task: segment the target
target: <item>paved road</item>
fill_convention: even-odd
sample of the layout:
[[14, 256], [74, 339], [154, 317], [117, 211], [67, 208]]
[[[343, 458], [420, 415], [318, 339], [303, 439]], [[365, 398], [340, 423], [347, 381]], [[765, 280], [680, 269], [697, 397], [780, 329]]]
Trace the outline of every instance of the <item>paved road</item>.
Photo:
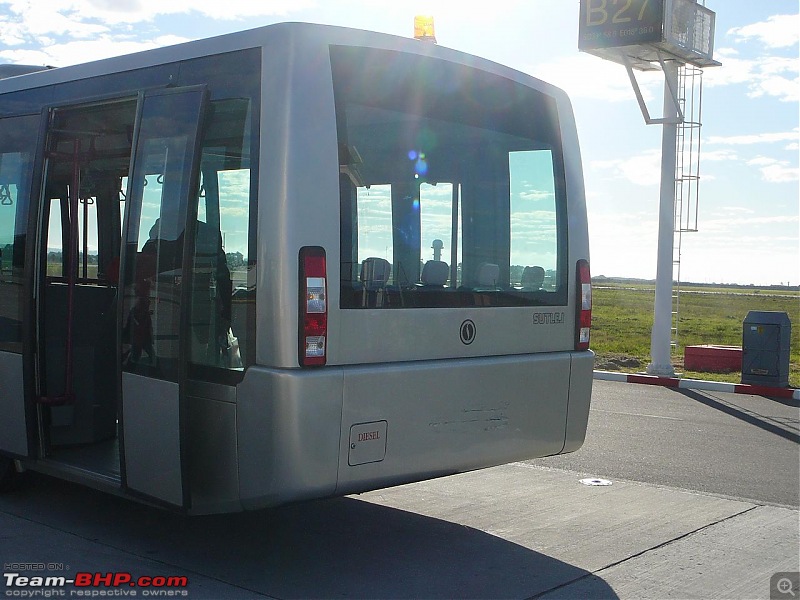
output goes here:
[[800, 501], [800, 409], [796, 400], [773, 400], [758, 396], [690, 390], [603, 381], [594, 381], [592, 405], [586, 443], [578, 452], [529, 462], [534, 464], [596, 475], [604, 478], [629, 480], [723, 495], [730, 497], [797, 508]]
[[[187, 518], [43, 476], [35, 476], [20, 492], [0, 497], [0, 553], [4, 575], [19, 569], [8, 563], [52, 563], [29, 574], [74, 577], [76, 572], [129, 572], [134, 576], [187, 576], [189, 598], [645, 598], [768, 598], [776, 572], [796, 571], [800, 560], [798, 509], [798, 408], [764, 399], [730, 394], [702, 394], [613, 382], [596, 382], [588, 443], [575, 455], [519, 463], [355, 496], [241, 514]], [[585, 473], [614, 479], [612, 487], [586, 487], [577, 481]], [[137, 592], [143, 598], [147, 590], [126, 588], [111, 591]]]

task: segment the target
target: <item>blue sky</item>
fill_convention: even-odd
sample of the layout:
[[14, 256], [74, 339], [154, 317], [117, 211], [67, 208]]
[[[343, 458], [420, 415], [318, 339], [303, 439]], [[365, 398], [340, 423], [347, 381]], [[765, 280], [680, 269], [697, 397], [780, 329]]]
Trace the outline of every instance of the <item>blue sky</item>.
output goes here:
[[[283, 21], [303, 21], [349, 26], [411, 37], [414, 14], [430, 13], [435, 17], [437, 40], [442, 45], [494, 60], [566, 88], [573, 101], [584, 162], [594, 275], [655, 278], [661, 126], [645, 124], [623, 67], [577, 51], [579, 0], [495, 0], [484, 5], [453, 0], [405, 1], [371, 0], [169, 0], [0, 0], [0, 62], [62, 66]], [[683, 235], [681, 277], [684, 281], [768, 284], [800, 284], [800, 236], [798, 176], [800, 101], [798, 0], [707, 0], [706, 6], [716, 13], [715, 57], [723, 66], [705, 69], [703, 86], [698, 232]], [[662, 76], [639, 78], [652, 116], [661, 113]]]

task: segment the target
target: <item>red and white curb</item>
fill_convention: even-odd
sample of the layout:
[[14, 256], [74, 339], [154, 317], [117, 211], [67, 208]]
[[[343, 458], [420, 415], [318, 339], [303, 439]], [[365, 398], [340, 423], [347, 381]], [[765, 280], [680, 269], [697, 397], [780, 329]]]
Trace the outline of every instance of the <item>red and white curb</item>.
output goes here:
[[712, 381], [688, 379], [673, 377], [663, 377], [653, 375], [594, 370], [594, 379], [654, 385], [683, 389], [693, 389], [723, 392], [749, 394], [780, 398], [788, 398], [800, 400], [800, 389], [786, 388]]

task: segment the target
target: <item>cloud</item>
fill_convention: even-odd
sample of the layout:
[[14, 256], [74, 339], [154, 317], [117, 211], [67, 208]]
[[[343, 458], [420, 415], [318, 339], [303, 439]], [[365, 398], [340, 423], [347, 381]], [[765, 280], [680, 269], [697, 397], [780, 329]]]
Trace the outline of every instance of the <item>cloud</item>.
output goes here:
[[544, 200], [548, 200], [552, 201], [554, 197], [554, 192], [550, 191], [542, 190], [536, 190], [529, 192], [521, 192], [518, 197], [524, 200], [539, 201]]
[[726, 149], [722, 149], [720, 150], [715, 150], [709, 151], [703, 150], [700, 155], [702, 161], [733, 161], [738, 159], [737, 155], [734, 151]]
[[795, 102], [800, 100], [800, 66], [796, 58], [776, 57], [768, 57], [760, 60], [758, 64], [760, 71], [757, 75], [755, 81], [750, 83], [749, 97], [773, 96], [781, 100]]
[[800, 134], [800, 129], [796, 128], [788, 132], [778, 132], [742, 135], [730, 136], [711, 136], [705, 140], [705, 144], [741, 145], [745, 145], [769, 143], [788, 141], [796, 144]]
[[[767, 225], [771, 226], [781, 224], [791, 224], [800, 222], [800, 217], [794, 215], [760, 216], [761, 217], [747, 216], [735, 216], [728, 215], [718, 219], [712, 219], [706, 222], [705, 226], [709, 229], [724, 231], [728, 231], [737, 226], [751, 227], [757, 225]], [[746, 212], [739, 210], [740, 214]]]
[[[732, 202], [717, 207], [701, 202], [697, 234], [682, 236], [682, 251], [681, 278], [690, 281], [736, 281], [742, 283], [773, 284], [792, 276], [793, 283], [797, 283], [798, 229], [800, 222], [795, 202], [784, 207], [772, 202], [767, 205], [751, 205], [749, 199], [731, 198]], [[768, 162], [759, 157], [758, 164]], [[796, 274], [787, 275], [793, 268]], [[770, 215], [769, 210], [779, 211]]]
[[189, 40], [176, 36], [161, 36], [147, 41], [134, 41], [108, 35], [101, 35], [92, 40], [74, 41], [60, 44], [56, 43], [43, 47], [39, 50], [14, 49], [0, 52], [0, 58], [16, 63], [41, 65], [64, 66], [85, 62], [88, 56], [95, 60], [147, 50], [163, 46], [184, 42]]
[[735, 206], [722, 206], [717, 214], [721, 214], [727, 216], [731, 213], [748, 214], [755, 214], [755, 210], [747, 207]]
[[[658, 186], [661, 180], [661, 150], [647, 150], [634, 157], [592, 161], [588, 163], [589, 172], [607, 179], [621, 179], [640, 186]], [[746, 161], [745, 165], [757, 168], [763, 180], [772, 183], [784, 183], [798, 180], [798, 168], [787, 161], [763, 156], [757, 156]], [[753, 136], [711, 137], [709, 143], [749, 144], [768, 141], [773, 142], [789, 139], [783, 134], [762, 134]], [[703, 150], [700, 154], [700, 163], [707, 162], [739, 161], [743, 160], [733, 150], [722, 149], [718, 150]], [[716, 178], [706, 173], [701, 179], [708, 181]], [[794, 139], [798, 137], [793, 132]]]
[[766, 227], [761, 228], [758, 235], [747, 234], [732, 236], [730, 232], [707, 234], [706, 230], [701, 224], [701, 233], [683, 237], [682, 246], [681, 279], [687, 281], [710, 282], [735, 282], [743, 284], [770, 285], [788, 281], [796, 285], [798, 276], [797, 271], [798, 240], [796, 236], [786, 235], [777, 236]]
[[[531, 65], [525, 69], [530, 74], [563, 89], [573, 98], [585, 98], [616, 102], [629, 102], [635, 97], [625, 68], [621, 65], [586, 54], [579, 54], [574, 56], [565, 57], [552, 62]], [[661, 85], [663, 74], [638, 73], [637, 77], [645, 100], [649, 101], [661, 96]]]
[[748, 85], [748, 97], [773, 97], [785, 102], [797, 102], [800, 98], [800, 62], [795, 58], [775, 56], [763, 56], [752, 59], [740, 59], [736, 50], [729, 48], [719, 48], [714, 55], [722, 64], [718, 67], [706, 69], [703, 74], [704, 84], [711, 87], [740, 84]]
[[630, 158], [593, 161], [588, 165], [592, 171], [603, 171], [613, 179], [625, 179], [637, 185], [647, 186], [660, 184], [661, 176], [661, 150], [649, 150]]
[[241, 20], [249, 17], [269, 15], [281, 15], [315, 6], [316, 0], [260, 0], [256, 2], [249, 0], [228, 0], [221, 2], [214, 0], [171, 0], [167, 2], [160, 0], [50, 0], [46, 2], [34, 2], [30, 0], [0, 0], [0, 5], [5, 4], [9, 6], [10, 12], [16, 15], [29, 28], [40, 26], [36, 19], [46, 13], [50, 19], [67, 19], [76, 23], [89, 21], [112, 25], [150, 21], [156, 16], [195, 13], [219, 20]]
[[[0, 22], [4, 31], [3, 36], [21, 43], [28, 40], [38, 42], [48, 42], [47, 36], [54, 34], [71, 38], [85, 39], [109, 31], [105, 25], [94, 23], [88, 23], [76, 18], [71, 11], [63, 13], [53, 10], [47, 3], [11, 3], [10, 14], [5, 15]], [[7, 2], [0, 0], [0, 6]]]
[[782, 183], [796, 181], [800, 180], [800, 169], [797, 167], [792, 167], [788, 161], [783, 161], [767, 157], [759, 156], [747, 162], [748, 166], [754, 166], [758, 167], [764, 180], [771, 183]]
[[[741, 135], [735, 136], [711, 136], [703, 142], [707, 145], [712, 144], [737, 146], [741, 145], [772, 144], [787, 141], [791, 142], [784, 149], [789, 150], [797, 150], [798, 144], [799, 131], [797, 128], [790, 132], [781, 132]], [[758, 168], [764, 181], [771, 183], [783, 183], [797, 181], [799, 177], [797, 166], [791, 166], [789, 161], [759, 155], [745, 161], [747, 166]], [[734, 151], [726, 149], [701, 151], [701, 161], [740, 160]]]
[[596, 207], [588, 204], [588, 221], [592, 272], [603, 273], [610, 276], [643, 277], [650, 278], [655, 277], [656, 265], [658, 220], [656, 211], [648, 212], [631, 210], [619, 211], [613, 214], [605, 214], [595, 211]]
[[224, 216], [228, 218], [234, 219], [238, 218], [247, 217], [249, 213], [248, 207], [229, 207], [222, 206], [220, 209], [220, 213]]
[[746, 164], [753, 166], [761, 166], [774, 164], [775, 160], [770, 158], [762, 157], [758, 157], [750, 160]]
[[223, 2], [204, 0], [80, 0], [48, 0], [44, 2], [29, 0], [0, 0], [0, 58], [17, 63], [42, 64], [61, 66], [120, 55], [189, 40], [182, 37], [159, 35], [152, 25], [147, 28], [141, 26], [163, 15], [193, 14], [216, 20], [239, 21], [260, 16], [282, 15], [314, 6], [317, 0], [227, 0]]
[[730, 29], [727, 33], [734, 36], [738, 39], [745, 41], [755, 38], [769, 48], [779, 48], [790, 47], [798, 43], [800, 39], [800, 14], [791, 15], [775, 15], [770, 17], [765, 21], [759, 22], [745, 26]]

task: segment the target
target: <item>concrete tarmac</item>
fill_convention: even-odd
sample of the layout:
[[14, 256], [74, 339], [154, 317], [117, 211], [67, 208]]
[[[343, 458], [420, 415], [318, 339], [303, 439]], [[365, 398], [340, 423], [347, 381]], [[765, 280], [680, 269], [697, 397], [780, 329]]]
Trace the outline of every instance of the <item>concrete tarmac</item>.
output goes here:
[[749, 500], [759, 504], [778, 504], [792, 509], [800, 506], [800, 412], [798, 401], [710, 391], [629, 384], [596, 380], [593, 385], [591, 409], [585, 445], [574, 453], [530, 461], [535, 464], [591, 474], [611, 479], [625, 479]]
[[[755, 598], [797, 600], [800, 565], [796, 473], [767, 490], [759, 475], [771, 481], [798, 463], [796, 434], [797, 408], [754, 397], [737, 399], [722, 395], [698, 397], [645, 386], [605, 382], [595, 387], [588, 445], [572, 456], [525, 462], [352, 496], [241, 514], [188, 518], [33, 473], [21, 490], [0, 496], [0, 558], [3, 562], [2, 597], [89, 597], [304, 598]], [[119, 573], [139, 577], [187, 577], [187, 588], [79, 587], [72, 585], [30, 585], [38, 575], [75, 579], [78, 573]], [[612, 485], [588, 487], [579, 480], [589, 477], [608, 477]], [[709, 474], [715, 463], [721, 477]]]
[[[135, 576], [187, 576], [189, 598], [629, 598], [769, 598], [772, 574], [799, 570], [798, 511], [634, 482], [615, 481], [609, 486], [587, 486], [579, 483], [582, 474], [517, 463], [496, 468], [344, 498], [234, 515], [187, 518], [37, 475], [27, 488], [0, 500], [0, 547], [6, 583], [9, 574], [74, 576], [77, 572], [127, 572]], [[143, 588], [101, 588], [87, 591], [144, 593]], [[12, 564], [37, 564], [45, 568], [23, 571]], [[34, 590], [6, 585], [3, 594]], [[81, 590], [65, 586], [66, 598]]]

